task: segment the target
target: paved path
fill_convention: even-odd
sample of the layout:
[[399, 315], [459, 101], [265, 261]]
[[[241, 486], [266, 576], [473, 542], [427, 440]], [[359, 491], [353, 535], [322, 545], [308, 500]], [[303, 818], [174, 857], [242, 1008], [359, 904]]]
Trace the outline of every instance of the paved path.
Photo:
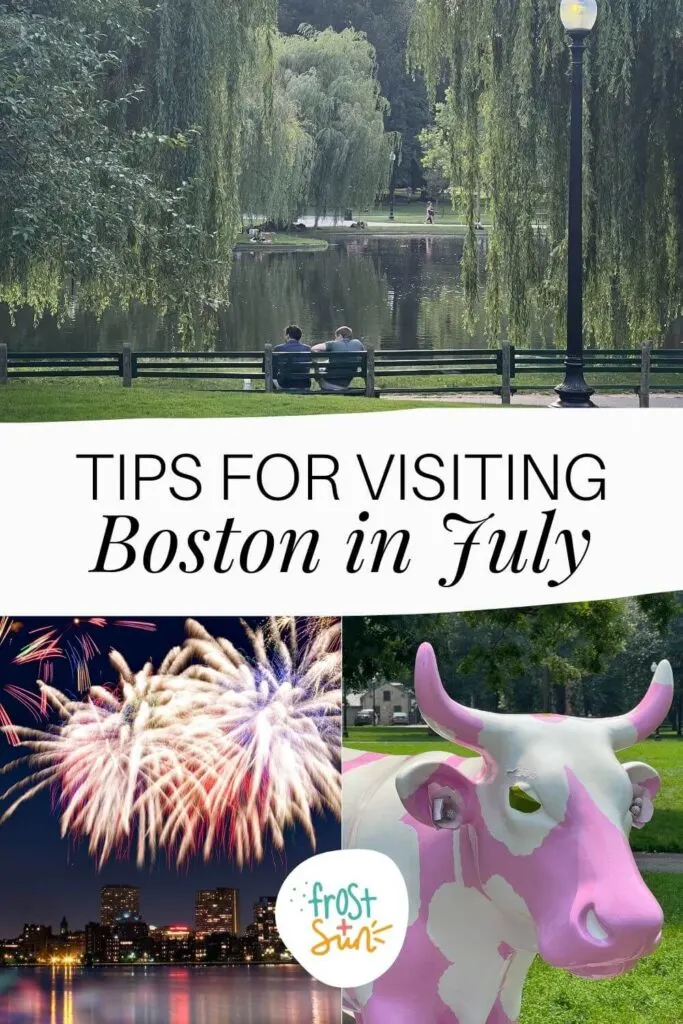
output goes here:
[[637, 853], [635, 857], [637, 864], [642, 871], [646, 871], [662, 873], [683, 873], [683, 854], [677, 853]]
[[[501, 399], [496, 395], [470, 394], [416, 395], [390, 395], [382, 396], [383, 401], [397, 400], [424, 401], [458, 405], [467, 404], [501, 406]], [[594, 396], [593, 400], [598, 408], [638, 408], [638, 396], [632, 394], [606, 394]], [[512, 396], [512, 406], [548, 407], [554, 399], [553, 393], [549, 391], [542, 393], [532, 393]], [[683, 393], [650, 395], [651, 408], [683, 408]]]

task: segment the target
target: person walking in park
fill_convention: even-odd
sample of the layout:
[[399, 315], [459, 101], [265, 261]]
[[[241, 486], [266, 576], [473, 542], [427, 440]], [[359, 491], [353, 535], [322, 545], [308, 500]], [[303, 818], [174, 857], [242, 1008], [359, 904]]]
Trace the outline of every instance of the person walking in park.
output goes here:
[[433, 224], [435, 215], [435, 209], [432, 201], [430, 200], [427, 206], [426, 217], [426, 224]]
[[285, 328], [285, 341], [274, 348], [273, 353], [273, 382], [276, 391], [305, 391], [311, 388], [310, 366], [310, 347], [301, 341], [303, 332], [298, 325], [290, 325]]
[[313, 345], [311, 351], [315, 353], [329, 353], [329, 359], [326, 371], [323, 375], [316, 369], [315, 374], [322, 391], [342, 391], [348, 389], [354, 378], [359, 372], [361, 361], [359, 354], [365, 352], [365, 347], [359, 339], [353, 337], [353, 331], [347, 326], [342, 326], [337, 329], [333, 340]]

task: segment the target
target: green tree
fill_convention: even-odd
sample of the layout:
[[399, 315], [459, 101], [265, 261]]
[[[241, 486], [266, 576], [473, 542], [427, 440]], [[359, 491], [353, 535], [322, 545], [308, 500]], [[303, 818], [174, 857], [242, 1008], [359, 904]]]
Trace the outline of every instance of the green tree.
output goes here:
[[294, 34], [301, 24], [309, 24], [318, 29], [332, 28], [339, 31], [349, 27], [365, 33], [376, 52], [379, 80], [382, 93], [388, 100], [389, 108], [386, 120], [386, 130], [402, 138], [401, 159], [395, 170], [395, 187], [419, 187], [424, 183], [417, 136], [429, 119], [427, 96], [421, 76], [414, 77], [408, 72], [406, 64], [406, 51], [409, 28], [416, 0], [347, 0], [342, 4], [329, 0], [280, 0], [278, 17], [281, 30], [287, 34]]
[[278, 70], [281, 75], [285, 94], [299, 112], [299, 119], [313, 140], [314, 151], [307, 200], [317, 217], [325, 214], [340, 215], [348, 208], [363, 208], [373, 202], [378, 192], [387, 187], [390, 167], [390, 141], [384, 131], [384, 118], [387, 106], [380, 92], [375, 73], [374, 51], [363, 35], [349, 29], [338, 33], [329, 29], [322, 32], [303, 27], [298, 35], [280, 38], [277, 47]]
[[283, 228], [288, 227], [305, 208], [309, 192], [315, 153], [315, 142], [300, 119], [299, 108], [291, 92], [286, 89], [280, 69], [276, 68], [271, 109], [266, 109], [258, 90], [251, 91], [245, 98], [242, 134], [241, 211], [250, 219], [271, 221]]
[[99, 313], [113, 302], [125, 307], [134, 298], [178, 311], [180, 322], [191, 323], [190, 311], [215, 306], [225, 299], [231, 264], [231, 247], [240, 225], [239, 191], [240, 139], [247, 73], [261, 35], [270, 31], [275, 19], [275, 0], [250, 0], [236, 5], [223, 0], [165, 0], [159, 5], [142, 0], [14, 0], [0, 8], [0, 296], [15, 308], [23, 303], [64, 316], [78, 303]]
[[[474, 198], [484, 180], [490, 187], [493, 226], [489, 242], [487, 286], [488, 330], [496, 338], [507, 315], [513, 340], [524, 342], [535, 301], [553, 306], [561, 326], [565, 300], [567, 120], [569, 102], [568, 51], [555, 0], [483, 0], [475, 4], [454, 4], [447, 0], [417, 0], [411, 38], [412, 61], [425, 70], [433, 96], [445, 77], [448, 87], [449, 122], [454, 128], [450, 180], [462, 182], [469, 197], [470, 230], [463, 261], [470, 297], [475, 295]], [[683, 308], [683, 13], [680, 0], [644, 4], [637, 0], [602, 0], [596, 26], [589, 39], [586, 64], [584, 250], [586, 281], [585, 321], [588, 339], [599, 346], [623, 345], [663, 334]], [[550, 257], [546, 260], [534, 226], [540, 216]]]

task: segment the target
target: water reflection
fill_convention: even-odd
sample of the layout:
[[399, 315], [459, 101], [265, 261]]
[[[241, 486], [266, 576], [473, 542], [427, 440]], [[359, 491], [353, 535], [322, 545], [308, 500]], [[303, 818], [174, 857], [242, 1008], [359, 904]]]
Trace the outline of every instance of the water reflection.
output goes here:
[[71, 967], [41, 968], [23, 971], [14, 987], [0, 995], [0, 1024], [167, 1024], [340, 1024], [340, 992], [320, 985], [295, 966], [275, 967], [105, 968], [91, 972]]
[[[235, 254], [231, 290], [231, 307], [221, 315], [218, 326], [213, 318], [194, 324], [194, 337], [185, 347], [239, 351], [261, 349], [267, 341], [279, 340], [284, 325], [298, 321], [310, 341], [327, 338], [339, 323], [349, 323], [359, 335], [375, 347], [398, 348], [478, 347], [485, 344], [481, 308], [470, 331], [463, 326], [463, 296], [460, 273], [463, 239], [455, 236], [411, 237], [343, 237], [324, 251], [285, 253], [269, 250], [242, 251]], [[136, 350], [168, 350], [182, 347], [174, 315], [161, 317], [152, 309], [137, 305], [131, 312], [108, 309], [99, 321], [89, 314], [76, 312], [74, 319], [59, 327], [48, 314], [34, 330], [31, 310], [18, 311], [16, 327], [11, 327], [6, 309], [0, 306], [0, 334], [16, 350], [108, 351], [120, 349], [122, 341], [130, 341]], [[529, 340], [540, 344], [552, 339], [546, 326], [538, 324], [533, 326]], [[479, 261], [482, 274], [485, 262], [485, 238], [480, 239]]]

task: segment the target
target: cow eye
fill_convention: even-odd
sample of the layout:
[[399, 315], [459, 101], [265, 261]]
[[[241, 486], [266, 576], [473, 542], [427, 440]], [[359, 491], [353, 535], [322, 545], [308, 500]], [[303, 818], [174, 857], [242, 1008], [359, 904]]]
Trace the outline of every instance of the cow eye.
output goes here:
[[529, 814], [540, 810], [542, 806], [540, 802], [524, 789], [520, 786], [516, 785], [509, 788], [509, 803], [512, 808], [521, 812]]

